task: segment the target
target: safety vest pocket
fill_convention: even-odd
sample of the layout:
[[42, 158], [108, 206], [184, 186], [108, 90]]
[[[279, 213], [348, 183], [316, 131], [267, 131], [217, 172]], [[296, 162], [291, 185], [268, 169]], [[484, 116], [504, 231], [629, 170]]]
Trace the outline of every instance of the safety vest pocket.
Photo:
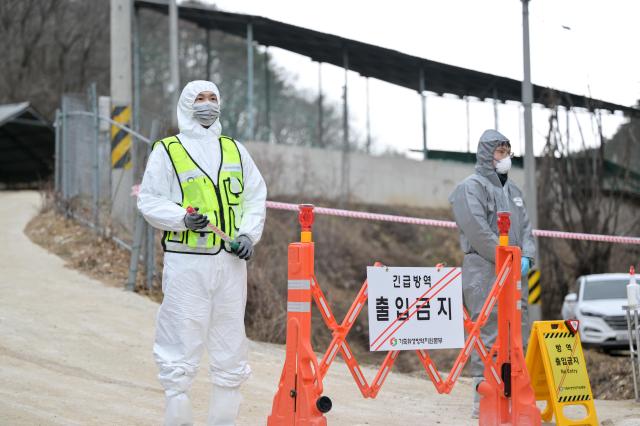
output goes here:
[[166, 240], [170, 242], [185, 243], [186, 234], [188, 234], [186, 232], [178, 231], [167, 231], [168, 235]]
[[238, 206], [230, 206], [228, 211], [229, 225], [229, 229], [236, 231], [238, 231], [241, 218], [241, 214], [240, 216], [238, 209], [239, 210]]
[[228, 202], [229, 205], [239, 205], [241, 201], [241, 197], [243, 192], [243, 187], [241, 181], [237, 178], [232, 176], [223, 180], [224, 184], [224, 187]]
[[212, 237], [213, 232], [209, 231], [192, 231], [188, 233], [188, 240], [187, 244], [192, 247], [201, 248], [207, 248], [209, 241]]
[[243, 191], [242, 185], [239, 179], [235, 177], [232, 176], [230, 179], [230, 185], [229, 183], [230, 191], [230, 192], [234, 194], [234, 195], [238, 195], [242, 193]]

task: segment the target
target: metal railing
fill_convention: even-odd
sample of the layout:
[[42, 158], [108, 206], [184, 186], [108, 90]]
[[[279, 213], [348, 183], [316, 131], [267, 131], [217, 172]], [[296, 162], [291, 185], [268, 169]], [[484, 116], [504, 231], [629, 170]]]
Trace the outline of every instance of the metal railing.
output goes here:
[[[640, 307], [622, 306], [626, 313], [627, 328], [628, 332], [630, 357], [634, 389], [635, 401], [640, 403], [640, 397], [639, 393], [640, 389], [640, 338], [639, 314]], [[637, 366], [637, 372], [636, 369], [636, 364]]]

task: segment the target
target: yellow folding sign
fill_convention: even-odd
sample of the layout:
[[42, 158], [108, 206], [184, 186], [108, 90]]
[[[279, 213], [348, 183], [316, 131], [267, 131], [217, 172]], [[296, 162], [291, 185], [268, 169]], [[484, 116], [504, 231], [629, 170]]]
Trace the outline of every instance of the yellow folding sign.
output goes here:
[[[592, 393], [578, 331], [578, 320], [569, 320], [567, 321], [534, 321], [530, 336], [526, 358], [526, 364], [536, 396], [536, 400], [545, 400], [547, 404], [541, 416], [544, 421], [549, 422], [554, 415], [557, 426], [597, 426], [598, 424]], [[569, 405], [582, 405], [586, 410], [587, 414], [585, 418], [579, 420], [567, 418], [562, 410]]]

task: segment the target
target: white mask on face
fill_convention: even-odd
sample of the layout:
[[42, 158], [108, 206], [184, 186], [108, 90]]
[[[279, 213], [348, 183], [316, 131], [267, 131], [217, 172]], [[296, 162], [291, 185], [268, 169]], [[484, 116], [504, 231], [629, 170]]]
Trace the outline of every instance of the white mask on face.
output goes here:
[[217, 102], [212, 102], [208, 101], [206, 102], [198, 103], [193, 105], [193, 115], [196, 120], [202, 125], [207, 127], [212, 125], [218, 118], [220, 113], [220, 108]]
[[496, 161], [496, 164], [495, 169], [497, 173], [502, 174], [507, 174], [510, 169], [512, 164], [511, 159], [508, 155], [507, 157], [500, 160]]

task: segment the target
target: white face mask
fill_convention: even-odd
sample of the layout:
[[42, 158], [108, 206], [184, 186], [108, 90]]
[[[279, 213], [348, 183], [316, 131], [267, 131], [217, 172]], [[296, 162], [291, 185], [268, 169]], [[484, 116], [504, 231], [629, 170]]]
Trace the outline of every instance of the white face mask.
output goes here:
[[206, 102], [198, 103], [193, 105], [194, 112], [193, 113], [193, 117], [202, 125], [207, 127], [212, 125], [218, 118], [220, 113], [220, 108], [218, 103], [208, 101]]
[[510, 169], [512, 164], [511, 159], [508, 155], [507, 157], [500, 160], [496, 161], [496, 164], [495, 169], [497, 173], [502, 174], [507, 174]]

